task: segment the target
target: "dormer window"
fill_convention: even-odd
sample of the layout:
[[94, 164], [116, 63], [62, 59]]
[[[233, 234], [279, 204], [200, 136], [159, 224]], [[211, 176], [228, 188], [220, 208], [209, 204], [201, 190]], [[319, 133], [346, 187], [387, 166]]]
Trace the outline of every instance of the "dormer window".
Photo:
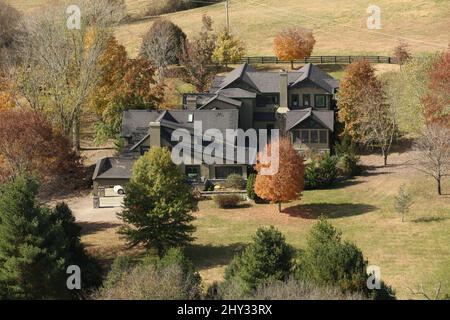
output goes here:
[[188, 114], [188, 122], [191, 123], [194, 121], [194, 115], [192, 114]]

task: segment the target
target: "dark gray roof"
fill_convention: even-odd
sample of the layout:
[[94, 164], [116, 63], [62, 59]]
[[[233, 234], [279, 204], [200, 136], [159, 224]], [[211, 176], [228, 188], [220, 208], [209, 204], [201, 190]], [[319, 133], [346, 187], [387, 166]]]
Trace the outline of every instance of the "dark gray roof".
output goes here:
[[132, 158], [114, 157], [108, 157], [102, 159], [97, 162], [95, 170], [93, 176], [93, 180], [100, 179], [130, 179], [133, 165], [136, 159]]
[[288, 131], [290, 130], [305, 120], [311, 117], [315, 120], [319, 122], [326, 127], [331, 131], [334, 131], [334, 110], [313, 110], [310, 108], [307, 109], [297, 110], [292, 110], [287, 112], [286, 117], [286, 130]]
[[242, 102], [241, 101], [230, 98], [221, 94], [217, 94], [211, 98], [207, 101], [201, 106], [198, 108], [200, 109], [204, 108], [212, 102], [217, 100], [231, 105], [236, 107], [240, 107], [242, 104]]
[[[127, 132], [131, 138], [130, 150], [136, 149], [145, 139], [149, 137], [149, 126], [150, 122], [160, 122], [163, 129], [166, 128], [170, 130], [174, 130], [178, 128], [183, 128], [193, 132], [195, 120], [202, 122], [202, 129], [203, 133], [209, 129], [218, 129], [225, 137], [226, 129], [238, 129], [239, 110], [235, 109], [225, 110], [198, 110], [164, 110], [166, 111], [156, 110], [145, 111], [139, 110], [129, 110], [124, 112], [123, 122], [123, 126], [127, 127]], [[193, 122], [189, 122], [189, 115], [192, 115]], [[131, 132], [129, 128], [136, 128], [135, 132]]]
[[153, 110], [130, 110], [123, 112], [122, 127], [122, 131], [121, 133], [122, 137], [132, 137], [133, 142], [136, 142], [140, 140], [147, 134], [148, 130], [149, 123], [156, 120], [161, 113], [156, 112]]
[[[233, 83], [239, 79], [260, 93], [276, 93], [280, 92], [280, 76], [278, 72], [258, 71], [245, 63], [244, 63], [229, 73], [225, 76], [216, 76], [211, 87], [210, 91], [215, 93], [230, 89]], [[307, 64], [297, 71], [291, 71], [287, 72], [288, 76], [288, 82], [291, 87], [299, 84], [303, 81], [307, 79], [330, 93], [334, 93], [335, 89], [339, 87], [339, 81], [329, 75], [313, 64]]]
[[220, 89], [219, 93], [224, 96], [231, 98], [256, 98], [256, 94], [257, 93], [246, 90], [239, 88], [229, 88], [221, 90]]
[[297, 80], [290, 85], [292, 87], [296, 86], [305, 80], [309, 80], [318, 86], [330, 93], [334, 93], [335, 89], [339, 87], [339, 81], [335, 79], [322, 70], [316, 66], [310, 63], [308, 63], [299, 70], [302, 74]]

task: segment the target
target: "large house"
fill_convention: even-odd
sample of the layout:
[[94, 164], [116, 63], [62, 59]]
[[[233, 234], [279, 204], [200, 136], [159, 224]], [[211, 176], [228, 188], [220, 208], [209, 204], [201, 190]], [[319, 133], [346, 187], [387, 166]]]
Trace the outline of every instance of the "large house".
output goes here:
[[[203, 134], [210, 129], [217, 129], [225, 135], [225, 129], [277, 129], [291, 136], [294, 147], [301, 152], [311, 150], [318, 152], [326, 152], [331, 149], [334, 135], [335, 111], [335, 97], [339, 82], [313, 64], [308, 64], [296, 71], [285, 71], [275, 72], [259, 71], [245, 63], [225, 75], [217, 75], [214, 80], [208, 93], [185, 94], [183, 98], [183, 108], [179, 110], [131, 110], [123, 112], [122, 135], [126, 142], [125, 150], [121, 156], [116, 158], [106, 158], [98, 161], [93, 178], [95, 195], [99, 185], [112, 185], [125, 183], [130, 177], [132, 162], [153, 146], [165, 146], [172, 149], [176, 143], [171, 138], [173, 130], [182, 128], [193, 134], [195, 121], [201, 121]], [[239, 173], [246, 179], [248, 166], [223, 160], [223, 164], [207, 165], [200, 160], [196, 164], [180, 165], [190, 179], [207, 180], [225, 179], [230, 173]], [[202, 159], [201, 154], [191, 154], [191, 159]]]

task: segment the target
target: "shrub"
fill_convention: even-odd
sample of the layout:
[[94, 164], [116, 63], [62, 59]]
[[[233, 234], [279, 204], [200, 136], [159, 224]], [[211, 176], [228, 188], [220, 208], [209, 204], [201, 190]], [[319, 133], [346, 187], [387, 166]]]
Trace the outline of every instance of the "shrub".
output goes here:
[[353, 244], [341, 240], [341, 232], [337, 230], [329, 223], [325, 220], [321, 219], [311, 230], [307, 242], [307, 248], [301, 255], [300, 260], [296, 267], [296, 273], [297, 279], [311, 281], [320, 286], [338, 286], [342, 292], [362, 292], [368, 297], [392, 297], [393, 292], [389, 287], [383, 284], [382, 290], [374, 290], [370, 291], [367, 287], [366, 282], [368, 277], [366, 272], [367, 264], [360, 249]]
[[338, 161], [338, 157], [327, 154], [321, 159], [317, 160], [313, 158], [310, 163], [306, 166], [305, 175], [305, 187], [308, 189], [313, 189], [318, 188], [325, 187], [329, 185], [334, 181], [337, 176], [337, 170], [336, 166]]
[[121, 258], [115, 261], [103, 288], [93, 297], [99, 299], [167, 300], [184, 300], [199, 299], [201, 295], [201, 279], [198, 273], [194, 271], [192, 264], [183, 254], [180, 249], [170, 249], [164, 257], [160, 259], [153, 256], [147, 257], [134, 266], [129, 258]]
[[248, 176], [246, 188], [248, 198], [253, 200], [256, 201], [259, 199], [259, 198], [255, 192], [254, 187], [254, 186], [256, 179], [256, 175], [257, 174], [253, 173]]
[[275, 281], [258, 287], [257, 289], [251, 297], [252, 300], [363, 300], [367, 299], [362, 293], [342, 293], [340, 288], [328, 286], [318, 286], [310, 282], [304, 281], [300, 281], [290, 278], [285, 281]]
[[259, 228], [253, 238], [253, 241], [242, 253], [235, 256], [225, 272], [225, 282], [223, 285], [226, 287], [230, 285], [230, 281], [237, 281], [233, 285], [237, 285], [243, 293], [248, 293], [254, 290], [260, 285], [269, 281], [276, 280], [285, 280], [288, 276], [292, 268], [293, 248], [286, 243], [284, 235], [272, 226], [269, 228]]
[[347, 176], [352, 176], [356, 175], [361, 171], [358, 165], [359, 157], [357, 154], [357, 147], [348, 135], [345, 135], [340, 142], [335, 143], [335, 151], [338, 158], [337, 167], [338, 175], [346, 177]]
[[226, 188], [232, 188], [236, 189], [241, 190], [244, 188], [244, 181], [241, 175], [237, 174], [230, 174], [227, 178], [225, 185]]
[[234, 208], [238, 207], [238, 206], [242, 200], [241, 196], [237, 195], [229, 194], [223, 194], [219, 195], [215, 195], [213, 199], [216, 204], [221, 208]]

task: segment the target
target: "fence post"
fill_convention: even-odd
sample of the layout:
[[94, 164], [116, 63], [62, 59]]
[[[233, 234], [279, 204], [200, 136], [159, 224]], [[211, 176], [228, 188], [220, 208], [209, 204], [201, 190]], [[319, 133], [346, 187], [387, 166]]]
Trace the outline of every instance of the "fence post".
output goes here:
[[323, 56], [320, 56], [320, 61], [322, 65], [323, 62]]
[[336, 65], [337, 61], [337, 56], [334, 56], [334, 62]]
[[351, 56], [348, 56], [348, 62], [350, 65], [351, 61]]

